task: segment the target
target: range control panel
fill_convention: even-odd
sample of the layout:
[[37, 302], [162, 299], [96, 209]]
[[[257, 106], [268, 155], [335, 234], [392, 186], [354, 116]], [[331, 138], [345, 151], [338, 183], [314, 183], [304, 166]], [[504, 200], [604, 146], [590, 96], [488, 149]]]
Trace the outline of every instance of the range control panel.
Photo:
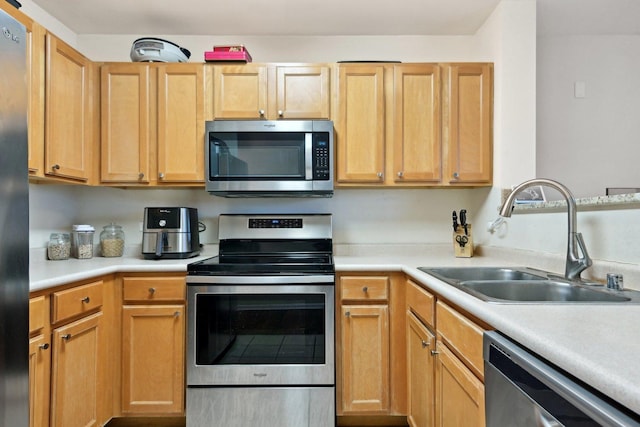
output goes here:
[[264, 229], [281, 228], [303, 228], [303, 223], [302, 218], [270, 218], [266, 219], [262, 218], [249, 218], [249, 228], [255, 229], [258, 228]]

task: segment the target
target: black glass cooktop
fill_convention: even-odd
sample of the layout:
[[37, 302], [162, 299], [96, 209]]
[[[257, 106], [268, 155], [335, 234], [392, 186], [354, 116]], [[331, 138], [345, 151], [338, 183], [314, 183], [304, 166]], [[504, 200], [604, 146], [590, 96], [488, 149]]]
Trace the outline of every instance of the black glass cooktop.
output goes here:
[[300, 255], [293, 256], [285, 255], [253, 255], [251, 256], [237, 256], [229, 257], [217, 256], [193, 263], [188, 265], [188, 274], [197, 275], [244, 275], [267, 274], [313, 274], [334, 273], [335, 269], [331, 255], [310, 255], [306, 256]]
[[231, 241], [220, 242], [220, 255], [189, 264], [187, 269], [189, 275], [244, 275], [267, 274], [333, 274], [335, 270], [331, 247], [331, 241], [323, 240], [319, 241]]

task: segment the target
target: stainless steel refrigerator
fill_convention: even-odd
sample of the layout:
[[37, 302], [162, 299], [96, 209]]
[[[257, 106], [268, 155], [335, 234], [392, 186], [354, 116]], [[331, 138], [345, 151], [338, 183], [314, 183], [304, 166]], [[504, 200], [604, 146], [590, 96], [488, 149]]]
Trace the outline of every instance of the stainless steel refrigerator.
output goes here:
[[29, 426], [28, 345], [29, 245], [29, 203], [28, 199], [27, 130], [26, 36], [24, 27], [0, 9], [0, 226], [0, 426], [25, 427]]

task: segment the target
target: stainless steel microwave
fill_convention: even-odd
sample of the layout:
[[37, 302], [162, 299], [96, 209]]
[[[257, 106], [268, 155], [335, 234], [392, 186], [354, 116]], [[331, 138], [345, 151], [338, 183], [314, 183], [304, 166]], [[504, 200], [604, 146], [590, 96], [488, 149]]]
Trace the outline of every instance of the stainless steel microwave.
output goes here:
[[266, 197], [270, 196], [293, 197], [331, 197], [333, 193], [333, 141], [334, 137], [332, 120], [289, 120], [283, 121], [247, 120], [216, 120], [206, 122], [205, 145], [205, 156], [206, 190], [211, 194], [227, 197]]

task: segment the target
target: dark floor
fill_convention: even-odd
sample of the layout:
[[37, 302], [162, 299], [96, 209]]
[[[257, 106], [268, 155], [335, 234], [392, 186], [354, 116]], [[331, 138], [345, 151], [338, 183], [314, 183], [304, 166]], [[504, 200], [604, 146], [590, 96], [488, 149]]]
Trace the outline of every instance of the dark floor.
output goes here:
[[[185, 417], [175, 417], [171, 418], [165, 417], [130, 417], [126, 418], [114, 418], [104, 427], [185, 427]], [[399, 423], [397, 420], [392, 424], [394, 425], [380, 424], [375, 423], [375, 418], [371, 417], [371, 423], [367, 423], [369, 427], [373, 426], [378, 427], [400, 427], [407, 425], [403, 423]], [[344, 424], [339, 424], [351, 427], [368, 427], [355, 424], [351, 424], [347, 419]]]
[[165, 417], [131, 417], [127, 418], [114, 418], [104, 427], [185, 427], [185, 417], [179, 417], [169, 418]]
[[[111, 420], [105, 427], [185, 427], [185, 417], [167, 418], [164, 417], [160, 418], [147, 417], [149, 418], [132, 417], [128, 418], [116, 418]], [[394, 426], [390, 426], [374, 424], [377, 427], [398, 427], [398, 424], [394, 424]], [[368, 427], [366, 426], [359, 426], [348, 424], [351, 427]]]

